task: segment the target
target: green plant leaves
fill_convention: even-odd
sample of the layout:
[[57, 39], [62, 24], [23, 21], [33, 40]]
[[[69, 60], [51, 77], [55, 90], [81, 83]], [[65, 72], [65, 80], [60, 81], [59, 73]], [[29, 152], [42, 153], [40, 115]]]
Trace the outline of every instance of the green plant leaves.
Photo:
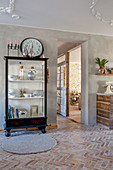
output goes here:
[[97, 63], [100, 67], [101, 65], [100, 58], [97, 57], [96, 60], [96, 65]]
[[100, 67], [104, 67], [107, 62], [108, 64], [109, 60], [105, 59], [99, 60], [101, 59], [97, 57], [96, 60], [96, 65], [97, 63]]

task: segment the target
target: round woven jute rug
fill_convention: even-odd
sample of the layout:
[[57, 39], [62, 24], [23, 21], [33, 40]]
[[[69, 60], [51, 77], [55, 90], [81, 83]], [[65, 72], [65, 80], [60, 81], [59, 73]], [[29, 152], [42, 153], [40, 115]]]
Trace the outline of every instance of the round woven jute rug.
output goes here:
[[14, 137], [11, 137], [6, 140], [2, 143], [2, 148], [3, 150], [11, 153], [20, 154], [31, 154], [44, 152], [49, 150], [56, 146], [57, 143], [55, 139], [51, 138], [49, 135], [43, 134], [29, 134], [27, 135], [22, 135]]

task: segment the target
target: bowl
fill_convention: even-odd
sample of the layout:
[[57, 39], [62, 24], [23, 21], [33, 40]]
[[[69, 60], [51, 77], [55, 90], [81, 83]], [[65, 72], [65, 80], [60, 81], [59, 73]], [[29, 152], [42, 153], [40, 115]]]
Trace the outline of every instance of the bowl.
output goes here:
[[8, 93], [14, 93], [16, 91], [13, 89], [8, 89]]
[[34, 90], [33, 93], [34, 96], [40, 96], [39, 90]]
[[17, 80], [18, 79], [18, 75], [8, 75], [8, 79], [11, 80]]
[[43, 91], [41, 90], [34, 90], [33, 94], [36, 96], [43, 96]]
[[23, 95], [26, 97], [30, 97], [30, 93], [24, 93]]

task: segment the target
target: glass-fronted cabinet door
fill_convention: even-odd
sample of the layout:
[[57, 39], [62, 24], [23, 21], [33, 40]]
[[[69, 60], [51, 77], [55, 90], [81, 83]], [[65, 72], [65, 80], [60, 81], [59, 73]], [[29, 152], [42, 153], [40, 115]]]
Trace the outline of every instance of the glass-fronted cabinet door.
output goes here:
[[43, 59], [38, 60], [28, 59], [30, 60], [16, 59], [9, 58], [7, 59], [6, 60], [6, 126], [5, 128], [10, 130], [11, 128], [22, 127], [26, 127], [30, 126], [31, 127], [35, 126], [42, 127], [42, 128], [46, 127], [47, 107], [47, 95], [47, 76], [47, 60]]

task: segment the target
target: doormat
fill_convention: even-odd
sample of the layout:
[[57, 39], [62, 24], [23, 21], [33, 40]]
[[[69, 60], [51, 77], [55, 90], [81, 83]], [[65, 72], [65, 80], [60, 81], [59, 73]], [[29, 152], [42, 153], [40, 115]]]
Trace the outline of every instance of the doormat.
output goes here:
[[22, 135], [14, 137], [10, 137], [2, 143], [2, 148], [3, 150], [11, 153], [20, 154], [31, 154], [44, 152], [49, 150], [55, 147], [57, 144], [56, 140], [45, 134], [40, 134], [42, 135], [36, 134], [30, 134], [28, 135]]

